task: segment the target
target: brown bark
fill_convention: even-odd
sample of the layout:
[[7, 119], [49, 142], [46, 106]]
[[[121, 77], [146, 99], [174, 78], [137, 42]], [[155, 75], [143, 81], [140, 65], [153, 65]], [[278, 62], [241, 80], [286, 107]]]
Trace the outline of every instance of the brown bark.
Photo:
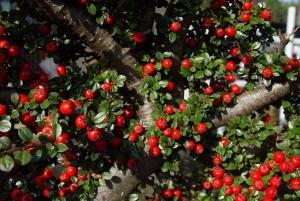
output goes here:
[[214, 127], [219, 127], [226, 124], [231, 120], [236, 117], [251, 113], [251, 112], [259, 110], [278, 100], [282, 99], [285, 96], [291, 93], [293, 87], [299, 86], [297, 83], [289, 82], [284, 83], [277, 83], [273, 84], [272, 88], [268, 89], [264, 87], [260, 87], [252, 91], [245, 92], [237, 98], [238, 104], [231, 108], [226, 109], [226, 112], [218, 115], [212, 119], [212, 124], [213, 122]]

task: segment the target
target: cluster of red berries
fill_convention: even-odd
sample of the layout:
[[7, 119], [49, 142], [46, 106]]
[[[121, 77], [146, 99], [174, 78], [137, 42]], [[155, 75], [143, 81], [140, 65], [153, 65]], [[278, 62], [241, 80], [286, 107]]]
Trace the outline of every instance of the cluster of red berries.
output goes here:
[[[25, 193], [19, 188], [15, 188], [9, 192], [9, 197], [11, 200], [18, 201], [32, 201], [34, 200], [34, 196], [31, 194]], [[0, 197], [0, 201], [4, 201], [4, 199]]]
[[[262, 177], [270, 174], [272, 170], [276, 172], [279, 170], [282, 174], [287, 174], [295, 172], [298, 167], [300, 167], [300, 157], [296, 155], [291, 156], [288, 161], [283, 151], [278, 151], [274, 153], [274, 159], [269, 160], [266, 164], [260, 164], [256, 170], [250, 172], [249, 177], [253, 182], [252, 187], [250, 186], [246, 187], [247, 191], [248, 191], [250, 196], [253, 194], [253, 189], [257, 191], [265, 191], [265, 197], [262, 201], [272, 201], [278, 197], [278, 189], [283, 183], [280, 177], [275, 175], [271, 177], [268, 181], [269, 186], [266, 185]], [[224, 174], [224, 170], [220, 166], [222, 162], [222, 158], [219, 156], [213, 156], [213, 163], [215, 166], [212, 170], [212, 174], [214, 178], [211, 182], [207, 181], [203, 182], [203, 188], [206, 190], [219, 189], [225, 184], [226, 188], [225, 195], [229, 196], [233, 194], [235, 195], [235, 201], [246, 201], [247, 199], [246, 195], [242, 194], [241, 195], [242, 189], [241, 185], [233, 186], [232, 185], [234, 178], [233, 176], [228, 174]], [[297, 191], [300, 190], [300, 178], [294, 178], [289, 181], [289, 187], [293, 190]]]

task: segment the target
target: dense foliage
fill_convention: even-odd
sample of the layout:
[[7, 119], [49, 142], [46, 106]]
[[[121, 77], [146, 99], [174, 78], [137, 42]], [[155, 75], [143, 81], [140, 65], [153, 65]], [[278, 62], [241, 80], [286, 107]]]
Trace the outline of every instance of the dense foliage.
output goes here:
[[[75, 2], [63, 2], [85, 13], [98, 24], [99, 28], [107, 30], [121, 46], [130, 48], [138, 61], [135, 67], [143, 82], [140, 94], [152, 102], [152, 125], [147, 125], [137, 114], [138, 104], [131, 90], [127, 89], [126, 84], [131, 78], [120, 74], [105, 56], [101, 58], [58, 21], [38, 12], [30, 12], [24, 7], [1, 13], [0, 28], [0, 81], [1, 93], [13, 90], [8, 99], [1, 99], [0, 110], [0, 194], [0, 200], [28, 201], [33, 200], [91, 200], [97, 195], [97, 188], [108, 185], [113, 178], [109, 168], [116, 167], [123, 170], [130, 169], [134, 172], [139, 165], [140, 159], [146, 155], [163, 162], [160, 170], [146, 181], [155, 191], [145, 196], [150, 200], [223, 200], [227, 201], [262, 200], [300, 200], [300, 140], [299, 97], [297, 89], [282, 99], [274, 102], [272, 106], [233, 119], [227, 124], [225, 133], [216, 133], [214, 121], [215, 116], [239, 104], [237, 97], [262, 86], [271, 91], [274, 83], [297, 83], [300, 62], [295, 58], [289, 58], [274, 47], [270, 53], [262, 50], [272, 44], [275, 31], [271, 26], [271, 10], [250, 2], [233, 0], [213, 0], [206, 9], [197, 1], [173, 0], [169, 3], [163, 0], [155, 2], [156, 7], [168, 7], [166, 13], [155, 13], [156, 33], [152, 32], [152, 25], [145, 27], [147, 19], [142, 18], [144, 10], [139, 8], [144, 0], [129, 1], [121, 5], [120, 1], [79, 0]], [[281, 127], [270, 115], [270, 109], [281, 107], [285, 109], [287, 125]], [[55, 63], [55, 76], [49, 77], [54, 72], [47, 72], [39, 66], [40, 60], [52, 58]], [[127, 199], [132, 200], [143, 200], [145, 185], [141, 184]], [[174, 91], [181, 87], [189, 90], [189, 97], [185, 98]], [[242, 86], [236, 80], [243, 80], [246, 84]]]

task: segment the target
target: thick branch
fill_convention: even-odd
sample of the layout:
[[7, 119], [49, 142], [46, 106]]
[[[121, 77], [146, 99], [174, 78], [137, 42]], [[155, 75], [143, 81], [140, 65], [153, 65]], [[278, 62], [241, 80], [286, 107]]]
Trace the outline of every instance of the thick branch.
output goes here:
[[9, 103], [11, 95], [12, 94], [16, 92], [16, 90], [11, 88], [0, 88], [0, 104], [1, 102], [8, 103]]
[[[108, 58], [112, 64], [113, 67], [120, 73], [128, 77], [126, 86], [131, 90], [135, 91], [135, 98], [138, 102], [139, 109], [138, 114], [141, 114], [141, 120], [147, 125], [152, 124], [151, 113], [153, 111], [148, 109], [151, 108], [145, 98], [138, 95], [141, 89], [143, 83], [140, 76], [136, 71], [135, 66], [137, 62], [127, 48], [122, 48], [110, 35], [106, 30], [99, 28], [94, 19], [81, 9], [75, 7], [76, 4], [69, 5], [62, 1], [58, 0], [38, 0], [26, 1], [18, 0], [30, 6], [38, 11], [43, 11], [47, 13], [47, 15], [61, 23], [67, 29], [72, 33], [78, 36], [78, 38], [100, 56], [104, 56]], [[142, 113], [146, 111], [146, 114]]]
[[293, 87], [298, 86], [297, 83], [289, 82], [284, 83], [279, 83], [273, 84], [272, 88], [268, 89], [264, 87], [260, 87], [252, 91], [246, 92], [238, 97], [238, 104], [231, 108], [226, 109], [226, 112], [219, 115], [213, 118], [212, 122], [215, 127], [219, 127], [226, 124], [235, 117], [240, 116], [251, 113], [251, 112], [259, 110], [276, 101], [281, 99], [285, 96], [291, 93]]

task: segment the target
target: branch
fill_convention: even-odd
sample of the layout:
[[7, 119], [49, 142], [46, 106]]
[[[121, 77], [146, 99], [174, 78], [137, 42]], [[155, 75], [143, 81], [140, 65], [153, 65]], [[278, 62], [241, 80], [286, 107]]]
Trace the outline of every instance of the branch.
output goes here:
[[128, 77], [126, 85], [128, 89], [134, 92], [134, 97], [137, 102], [139, 108], [137, 113], [140, 115], [141, 121], [148, 126], [153, 123], [151, 116], [152, 110], [150, 109], [152, 105], [148, 102], [146, 98], [139, 95], [143, 82], [141, 76], [137, 72], [135, 68], [137, 61], [132, 55], [127, 48], [122, 48], [110, 35], [106, 30], [99, 28], [94, 19], [80, 8], [75, 8], [76, 4], [69, 5], [60, 0], [34, 0], [30, 1], [18, 0], [19, 3], [27, 4], [38, 11], [42, 11], [43, 16], [45, 12], [52, 20], [52, 18], [64, 25], [67, 30], [75, 35], [84, 43], [96, 53], [100, 56], [104, 56], [108, 58], [115, 69], [120, 73]]
[[245, 92], [237, 98], [238, 104], [231, 108], [225, 109], [227, 111], [212, 118], [212, 123], [216, 128], [226, 124], [231, 120], [236, 117], [251, 113], [251, 112], [259, 110], [263, 108], [272, 103], [281, 99], [285, 96], [291, 93], [292, 89], [298, 86], [300, 83], [288, 82], [284, 83], [277, 83], [272, 85], [271, 89], [263, 87], [260, 87], [252, 91]]

